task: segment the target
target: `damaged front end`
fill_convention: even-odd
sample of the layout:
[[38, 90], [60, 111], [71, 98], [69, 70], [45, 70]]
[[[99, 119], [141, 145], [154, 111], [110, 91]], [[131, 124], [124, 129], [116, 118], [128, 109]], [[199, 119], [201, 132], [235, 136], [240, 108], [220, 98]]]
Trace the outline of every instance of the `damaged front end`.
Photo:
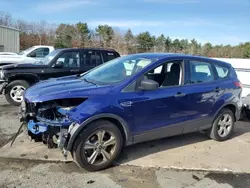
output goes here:
[[28, 130], [28, 134], [31, 138], [37, 142], [41, 141], [49, 147], [47, 148], [55, 148], [59, 147], [61, 149], [66, 148], [67, 142], [69, 138], [68, 134], [71, 127], [75, 125], [76, 123], [67, 117], [67, 112], [68, 112], [86, 100], [87, 99], [81, 98], [74, 99], [62, 99], [44, 102], [39, 103], [35, 103], [23, 102], [21, 106], [21, 112], [22, 116], [21, 121], [26, 122]]

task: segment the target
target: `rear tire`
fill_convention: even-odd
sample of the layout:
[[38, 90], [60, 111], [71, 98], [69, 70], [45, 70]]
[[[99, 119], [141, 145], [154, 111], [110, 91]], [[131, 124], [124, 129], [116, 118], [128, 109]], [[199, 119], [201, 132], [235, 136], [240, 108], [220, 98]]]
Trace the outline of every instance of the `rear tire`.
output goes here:
[[23, 93], [30, 85], [27, 81], [23, 80], [16, 80], [11, 82], [10, 83], [6, 88], [5, 93], [5, 97], [8, 103], [12, 105], [19, 106], [21, 103], [23, 99], [22, 95]]
[[123, 140], [122, 135], [119, 129], [116, 125], [109, 121], [103, 120], [99, 120], [89, 124], [78, 136], [74, 144], [73, 148], [72, 153], [74, 160], [78, 166], [85, 169], [89, 171], [96, 171], [101, 170], [107, 168], [112, 165], [112, 163], [116, 160], [120, 153], [122, 149], [123, 145]]
[[234, 128], [235, 121], [235, 117], [233, 113], [230, 109], [226, 108], [224, 108], [219, 112], [214, 121], [212, 127], [208, 133], [209, 137], [214, 140], [219, 141], [224, 141], [230, 138], [232, 135]]

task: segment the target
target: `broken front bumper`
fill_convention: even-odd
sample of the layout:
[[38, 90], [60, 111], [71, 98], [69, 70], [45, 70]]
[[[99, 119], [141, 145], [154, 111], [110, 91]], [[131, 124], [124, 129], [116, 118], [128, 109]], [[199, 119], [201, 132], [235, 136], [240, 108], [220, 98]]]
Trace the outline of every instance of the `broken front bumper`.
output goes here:
[[[65, 117], [52, 120], [47, 119], [38, 115], [36, 110], [35, 109], [35, 104], [33, 104], [22, 102], [20, 109], [21, 117], [20, 121], [27, 123], [28, 135], [33, 139], [36, 141], [41, 141], [45, 144], [50, 148], [58, 147], [61, 149], [67, 148], [66, 142], [69, 134], [68, 133], [69, 128], [71, 124], [73, 124], [71, 120], [69, 120], [65, 115]], [[63, 111], [59, 107], [57, 110], [59, 113]]]
[[39, 122], [34, 122], [34, 120], [30, 120], [27, 125], [28, 130], [33, 134], [36, 135], [46, 132], [48, 128], [48, 126]]

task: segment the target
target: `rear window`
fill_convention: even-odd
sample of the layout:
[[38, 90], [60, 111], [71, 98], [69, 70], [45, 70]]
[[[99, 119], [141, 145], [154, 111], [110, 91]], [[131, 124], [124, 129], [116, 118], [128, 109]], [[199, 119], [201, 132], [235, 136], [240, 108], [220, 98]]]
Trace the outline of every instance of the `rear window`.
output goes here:
[[225, 67], [221, 66], [215, 65], [216, 70], [219, 78], [222, 79], [227, 78], [229, 74], [229, 69]]

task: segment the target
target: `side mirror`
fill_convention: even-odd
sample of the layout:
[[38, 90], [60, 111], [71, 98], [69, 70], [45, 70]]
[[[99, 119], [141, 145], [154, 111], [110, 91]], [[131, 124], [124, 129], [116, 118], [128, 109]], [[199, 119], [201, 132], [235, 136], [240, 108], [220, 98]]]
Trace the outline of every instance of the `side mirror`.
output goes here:
[[36, 57], [36, 53], [37, 52], [33, 51], [31, 52], [30, 52], [28, 56], [30, 57], [34, 57], [32, 58]]
[[149, 80], [143, 80], [141, 83], [141, 89], [144, 91], [148, 91], [155, 90], [159, 88], [159, 83], [153, 80], [147, 79]]
[[62, 61], [58, 61], [54, 64], [53, 68], [63, 68], [64, 66], [64, 65]]

